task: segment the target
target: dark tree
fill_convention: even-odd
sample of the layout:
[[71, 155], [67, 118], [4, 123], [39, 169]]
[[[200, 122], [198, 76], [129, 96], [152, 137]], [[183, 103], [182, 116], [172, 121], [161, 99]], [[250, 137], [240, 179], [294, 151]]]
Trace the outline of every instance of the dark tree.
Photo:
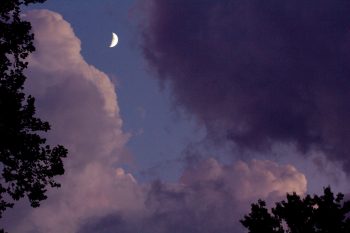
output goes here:
[[315, 195], [311, 198], [310, 194], [303, 198], [299, 196], [295, 193], [286, 195], [288, 200], [276, 203], [276, 206], [269, 211], [268, 210], [264, 201], [259, 200], [257, 204], [252, 204], [250, 214], [245, 216], [240, 222], [249, 230], [249, 233], [350, 233], [350, 221], [349, 217], [350, 207], [350, 201], [343, 201], [344, 195], [340, 193], [335, 197], [329, 187], [324, 189], [324, 194], [320, 196]]
[[20, 16], [21, 8], [31, 3], [41, 3], [46, 0], [1, 0], [0, 5], [0, 173], [0, 217], [7, 208], [13, 207], [15, 201], [27, 196], [32, 207], [38, 207], [40, 202], [47, 198], [45, 194], [47, 187], [57, 187], [61, 186], [54, 179], [55, 176], [64, 174], [62, 158], [66, 157], [68, 151], [62, 146], [50, 147], [41, 135], [50, 129], [49, 123], [42, 120], [35, 116], [35, 111], [34, 98], [25, 94], [23, 88], [26, 78], [23, 72], [27, 67], [26, 57], [34, 51], [33, 41], [34, 36], [31, 32], [31, 26], [29, 22], [22, 20]]

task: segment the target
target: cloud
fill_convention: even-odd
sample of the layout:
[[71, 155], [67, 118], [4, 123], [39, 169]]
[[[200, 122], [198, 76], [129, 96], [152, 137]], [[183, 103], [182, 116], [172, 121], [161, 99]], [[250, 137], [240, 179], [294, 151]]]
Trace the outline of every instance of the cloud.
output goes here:
[[209, 159], [201, 162], [192, 169], [187, 170], [180, 180], [185, 184], [189, 185], [214, 182], [215, 183], [220, 183], [226, 186], [228, 193], [231, 193], [236, 199], [247, 200], [262, 198], [266, 198], [272, 195], [280, 196], [284, 196], [286, 192], [295, 192], [300, 195], [306, 192], [307, 181], [305, 176], [297, 170], [294, 166], [290, 165], [281, 166], [276, 163], [271, 161], [253, 160], [248, 163], [239, 161], [231, 165], [224, 166], [213, 159]]
[[186, 169], [179, 182], [173, 183], [153, 182], [145, 191], [145, 204], [146, 210], [142, 216], [137, 218], [127, 218], [117, 213], [107, 215], [103, 217], [94, 219], [82, 226], [79, 232], [96, 232], [113, 233], [117, 232], [130, 233], [138, 232], [153, 233], [207, 233], [220, 232], [224, 233], [235, 232], [244, 232], [239, 220], [249, 211], [250, 203], [260, 198], [268, 199], [271, 203], [285, 196], [286, 192], [295, 192], [302, 195], [306, 192], [306, 177], [290, 165], [279, 165], [270, 161], [259, 161], [255, 160], [248, 163], [240, 162], [234, 165], [223, 165], [211, 158], [201, 162], [195, 167]]
[[181, 178], [179, 183], [175, 185], [157, 183], [153, 184], [148, 196], [145, 206], [153, 211], [149, 221], [153, 227], [150, 232], [235, 232], [241, 232], [242, 227], [238, 221], [249, 208], [250, 202], [255, 201], [259, 198], [264, 198], [270, 200], [275, 200], [285, 196], [286, 192], [295, 192], [302, 194], [306, 192], [306, 178], [291, 165], [281, 166], [270, 161], [259, 161], [255, 160], [249, 163], [242, 162], [232, 165], [226, 166], [219, 163], [214, 159], [209, 159], [201, 162], [194, 167], [186, 170]]
[[130, 135], [122, 131], [122, 124], [114, 85], [105, 73], [86, 63], [80, 52], [80, 41], [75, 35], [69, 23], [64, 20], [61, 15], [47, 10], [35, 10], [27, 13], [24, 17], [32, 23], [35, 39], [36, 52], [30, 56], [27, 75], [26, 92], [34, 95], [37, 102], [37, 112], [40, 117], [50, 122], [52, 129], [48, 135], [49, 142], [65, 145], [69, 151], [69, 157], [64, 161], [66, 171], [64, 176], [59, 178], [62, 187], [57, 190], [49, 190], [49, 199], [43, 202], [40, 208], [32, 210], [27, 208], [20, 210], [26, 212], [26, 216], [8, 229], [14, 232], [75, 232], [81, 220], [93, 216], [97, 216], [106, 214], [112, 211], [125, 209], [125, 212], [132, 212], [141, 207], [138, 184], [132, 176], [120, 168], [115, 168], [118, 161], [128, 154], [124, 147]]
[[177, 105], [195, 115], [200, 122], [206, 126], [210, 138], [217, 141], [233, 143], [243, 150], [268, 151], [274, 143], [291, 143], [296, 145], [301, 153], [306, 153], [312, 150], [319, 150], [327, 154], [328, 159], [343, 162], [345, 171], [349, 171], [350, 163], [349, 155], [350, 131], [350, 78], [349, 60], [350, 54], [350, 39], [349, 34], [350, 6], [347, 2], [313, 1], [262, 1], [257, 0], [245, 1], [187, 1], [154, 0], [140, 2], [143, 18], [140, 22], [142, 30], [142, 47], [150, 68], [156, 72], [158, 79], [169, 84]]
[[131, 174], [116, 166], [119, 160], [126, 156], [125, 145], [130, 136], [122, 131], [122, 120], [120, 115], [114, 86], [107, 75], [86, 63], [80, 53], [80, 41], [75, 35], [70, 25], [59, 14], [45, 10], [27, 12], [26, 18], [32, 22], [34, 32], [36, 36], [35, 43], [37, 50], [30, 58], [26, 91], [36, 96], [38, 115], [52, 124], [52, 129], [48, 135], [49, 141], [56, 144], [61, 143], [69, 149], [70, 153], [65, 162], [66, 174], [59, 179], [63, 187], [57, 190], [49, 190], [48, 198], [38, 209], [31, 209], [22, 201], [2, 219], [7, 230], [11, 232], [29, 233], [33, 232], [48, 233], [64, 232], [71, 233], [78, 232], [133, 233], [142, 231], [146, 233], [215, 232], [240, 232], [242, 228], [238, 221], [248, 209], [251, 202], [259, 198], [274, 200], [284, 197], [285, 193], [294, 191], [300, 194], [306, 193], [306, 177], [291, 165], [279, 165], [273, 162], [254, 160], [250, 162], [240, 162], [230, 165], [220, 164], [216, 159], [199, 160], [186, 168], [178, 182], [168, 183], [157, 181], [147, 184], [139, 184]]

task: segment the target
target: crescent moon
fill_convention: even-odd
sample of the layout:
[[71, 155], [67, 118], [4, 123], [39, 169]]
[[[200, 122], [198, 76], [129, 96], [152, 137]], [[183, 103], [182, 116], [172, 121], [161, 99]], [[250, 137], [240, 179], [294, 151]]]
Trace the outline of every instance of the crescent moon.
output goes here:
[[115, 47], [118, 43], [118, 36], [114, 33], [112, 33], [112, 40], [110, 46], [109, 45], [110, 48]]

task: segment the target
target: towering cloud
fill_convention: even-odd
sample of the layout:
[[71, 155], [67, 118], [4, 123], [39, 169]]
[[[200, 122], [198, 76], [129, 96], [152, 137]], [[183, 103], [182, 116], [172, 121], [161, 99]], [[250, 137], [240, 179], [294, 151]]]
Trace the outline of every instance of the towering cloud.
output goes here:
[[34, 29], [36, 52], [30, 55], [26, 91], [36, 96], [38, 114], [52, 124], [52, 129], [48, 135], [49, 141], [65, 145], [69, 151], [69, 156], [64, 162], [66, 171], [64, 176], [59, 180], [63, 187], [57, 190], [50, 190], [48, 194], [49, 199], [43, 202], [40, 208], [23, 213], [25, 207], [20, 210], [25, 217], [17, 219], [16, 224], [9, 224], [7, 229], [13, 232], [75, 232], [80, 222], [89, 217], [103, 215], [110, 212], [123, 209], [127, 212], [133, 212], [142, 206], [139, 202], [139, 188], [136, 182], [130, 174], [126, 174], [122, 169], [115, 169], [115, 164], [124, 154], [124, 146], [129, 136], [122, 132], [122, 121], [120, 115], [114, 86], [107, 75], [86, 63], [80, 53], [80, 41], [75, 35], [70, 25], [59, 14], [45, 10], [37, 10], [27, 13], [24, 17], [31, 22]]
[[143, 33], [142, 48], [151, 68], [157, 73], [160, 80], [169, 83], [177, 104], [196, 116], [208, 128], [208, 135], [213, 139], [233, 142], [241, 148], [251, 150], [268, 150], [275, 142], [295, 144], [302, 153], [312, 150], [319, 150], [327, 154], [329, 159], [342, 161], [347, 172], [350, 168], [349, 149], [350, 140], [350, 65], [350, 4], [345, 1], [332, 1], [320, 0], [304, 1], [244, 0], [234, 1], [224, 0], [220, 1], [152, 0], [143, 4], [146, 19], [141, 22]]

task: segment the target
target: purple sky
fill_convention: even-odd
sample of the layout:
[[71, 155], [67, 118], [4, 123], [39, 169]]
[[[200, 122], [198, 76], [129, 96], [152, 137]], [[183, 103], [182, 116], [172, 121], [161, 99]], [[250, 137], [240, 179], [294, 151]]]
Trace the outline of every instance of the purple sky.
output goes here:
[[[267, 1], [145, 0], [75, 0], [50, 0], [44, 4], [33, 6], [23, 17], [32, 23], [37, 51], [30, 57], [26, 90], [36, 97], [38, 115], [52, 124], [52, 130], [47, 136], [52, 143], [65, 145], [70, 153], [65, 162], [66, 174], [59, 178], [63, 188], [48, 191], [49, 198], [38, 209], [31, 209], [26, 200], [21, 200], [1, 221], [8, 231], [22, 233], [88, 233], [92, 232], [115, 233], [212, 233], [245, 232], [238, 221], [249, 209], [249, 204], [260, 198], [272, 203], [284, 197], [286, 192], [309, 193], [321, 193], [324, 186], [331, 185], [334, 190], [349, 193], [348, 176], [350, 172], [350, 80], [350, 4], [346, 1]], [[108, 48], [113, 31], [119, 35], [119, 44], [114, 48]]]

